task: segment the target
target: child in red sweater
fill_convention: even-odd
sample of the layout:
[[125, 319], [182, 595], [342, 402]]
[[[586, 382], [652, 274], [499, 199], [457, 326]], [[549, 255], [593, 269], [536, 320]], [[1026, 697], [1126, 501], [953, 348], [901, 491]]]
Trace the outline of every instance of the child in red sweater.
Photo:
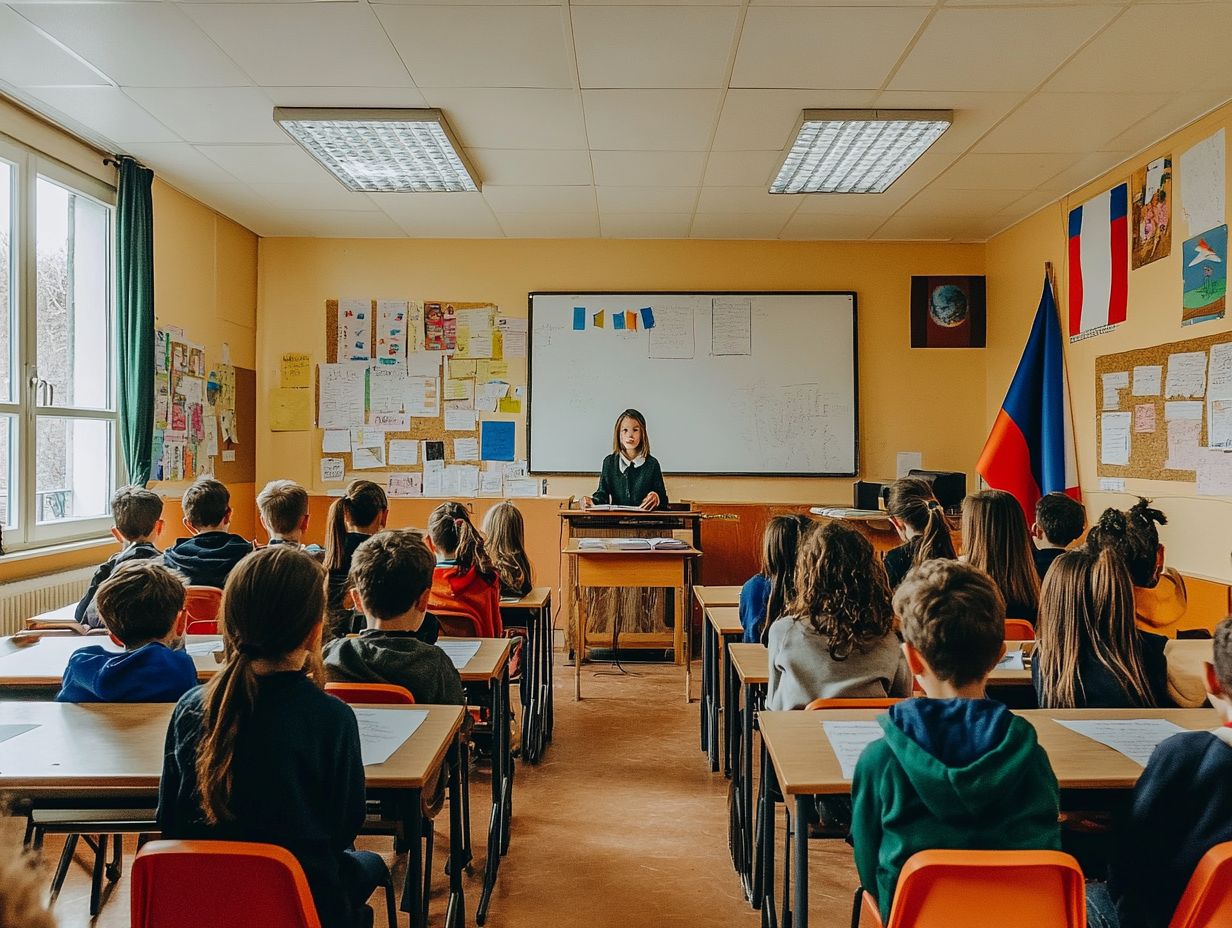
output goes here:
[[478, 637], [501, 637], [503, 633], [500, 605], [499, 578], [486, 552], [482, 537], [470, 520], [466, 509], [458, 502], [448, 501], [436, 508], [429, 519], [428, 532], [437, 559], [427, 609], [467, 613], [474, 619]]

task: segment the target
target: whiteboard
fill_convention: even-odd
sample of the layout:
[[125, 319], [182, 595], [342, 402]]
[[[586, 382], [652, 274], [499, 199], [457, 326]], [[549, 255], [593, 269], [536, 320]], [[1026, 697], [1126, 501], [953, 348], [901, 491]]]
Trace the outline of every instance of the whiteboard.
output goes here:
[[[667, 474], [854, 476], [858, 471], [857, 313], [855, 292], [775, 293], [768, 292], [650, 293], [530, 293], [528, 467], [533, 473], [596, 474], [605, 455], [611, 452], [614, 421], [624, 408], [637, 408], [646, 417], [652, 452]], [[628, 315], [637, 328], [616, 328]], [[654, 327], [646, 329], [646, 309], [653, 315]]]

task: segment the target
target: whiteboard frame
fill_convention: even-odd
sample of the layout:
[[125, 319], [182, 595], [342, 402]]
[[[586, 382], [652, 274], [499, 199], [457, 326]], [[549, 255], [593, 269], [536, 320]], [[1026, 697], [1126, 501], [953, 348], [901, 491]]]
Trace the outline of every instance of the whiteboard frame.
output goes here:
[[858, 293], [852, 290], [723, 290], [713, 291], [633, 289], [621, 291], [605, 290], [564, 290], [532, 291], [528, 294], [527, 410], [526, 417], [527, 473], [548, 476], [591, 476], [595, 470], [569, 471], [534, 470], [533, 461], [531, 418], [533, 414], [534, 297], [575, 296], [593, 297], [616, 296], [684, 297], [829, 296], [847, 296], [851, 298], [852, 350], [852, 377], [854, 470], [841, 472], [813, 471], [752, 472], [748, 471], [664, 471], [664, 475], [732, 477], [803, 477], [830, 478], [858, 477], [861, 472], [859, 372]]

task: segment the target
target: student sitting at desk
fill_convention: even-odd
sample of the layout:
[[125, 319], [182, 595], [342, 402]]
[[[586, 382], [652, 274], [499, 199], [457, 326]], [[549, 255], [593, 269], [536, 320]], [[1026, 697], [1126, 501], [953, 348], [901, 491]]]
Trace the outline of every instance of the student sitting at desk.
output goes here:
[[480, 534], [471, 522], [466, 508], [454, 501], [448, 501], [437, 507], [430, 516], [428, 530], [436, 561], [427, 609], [463, 613], [472, 617], [477, 637], [501, 637], [503, 633], [499, 581]]
[[183, 523], [190, 533], [189, 537], [180, 539], [162, 555], [164, 563], [187, 578], [188, 584], [223, 588], [229, 572], [253, 550], [252, 542], [229, 531], [232, 517], [229, 489], [218, 480], [202, 476], [186, 489], [182, 497]]
[[488, 552], [500, 580], [500, 596], [519, 599], [530, 593], [533, 587], [532, 570], [525, 549], [525, 530], [523, 515], [511, 501], [506, 500], [490, 508], [485, 515], [483, 526]]
[[286, 544], [303, 550], [318, 561], [323, 561], [324, 549], [315, 544], [305, 545], [302, 540], [309, 521], [309, 498], [306, 490], [299, 484], [289, 479], [269, 481], [256, 498], [260, 520], [269, 537], [269, 545]]
[[769, 629], [776, 619], [786, 614], [786, 606], [796, 597], [795, 576], [798, 550], [803, 541], [817, 525], [805, 515], [781, 515], [769, 520], [763, 535], [760, 571], [742, 585], [739, 600], [739, 612], [745, 643], [765, 643]]
[[1041, 584], [1052, 562], [1065, 551], [1071, 543], [1081, 536], [1085, 526], [1085, 511], [1082, 504], [1062, 492], [1051, 492], [1043, 496], [1037, 501], [1035, 509], [1035, 520], [1030, 529], [1035, 547], [1032, 552], [1035, 565]]
[[1008, 617], [1035, 622], [1039, 604], [1040, 581], [1033, 559], [1033, 547], [1023, 511], [1015, 496], [1000, 490], [984, 490], [966, 497], [963, 503], [961, 526], [965, 561], [987, 573], [998, 587], [1004, 600]]
[[668, 499], [659, 463], [650, 453], [650, 442], [644, 416], [636, 409], [627, 409], [618, 416], [614, 429], [613, 452], [604, 458], [598, 488], [590, 497], [580, 498], [582, 508], [604, 504], [640, 508], [647, 511], [667, 507]]
[[950, 526], [940, 503], [936, 498], [929, 483], [921, 478], [900, 478], [890, 486], [887, 498], [887, 511], [890, 521], [904, 544], [885, 553], [883, 560], [891, 590], [896, 589], [910, 569], [934, 558], [956, 558], [956, 554], [950, 532]]
[[120, 565], [133, 561], [159, 558], [161, 553], [155, 543], [163, 528], [163, 498], [156, 493], [139, 486], [124, 486], [117, 490], [111, 499], [111, 510], [115, 525], [111, 534], [125, 546], [98, 567], [91, 578], [89, 587], [77, 606], [74, 617], [77, 621], [96, 629], [104, 625], [94, 606], [94, 598], [99, 587]]
[[388, 499], [384, 489], [374, 482], [360, 479], [352, 481], [347, 487], [344, 495], [333, 502], [328, 513], [324, 562], [327, 572], [327, 631], [330, 638], [341, 637], [359, 630], [363, 621], [349, 606], [347, 601], [348, 579], [352, 554], [361, 543], [384, 528], [388, 518]]

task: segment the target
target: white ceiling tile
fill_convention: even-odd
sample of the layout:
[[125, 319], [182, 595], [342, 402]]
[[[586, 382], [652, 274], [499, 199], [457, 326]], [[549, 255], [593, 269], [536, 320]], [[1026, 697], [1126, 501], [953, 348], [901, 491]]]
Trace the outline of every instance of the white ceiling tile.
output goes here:
[[764, 186], [752, 187], [713, 187], [707, 186], [702, 188], [697, 207], [698, 212], [735, 214], [740, 213], [769, 215], [776, 214], [785, 216], [795, 211], [802, 199], [798, 195], [770, 194]]
[[924, 9], [872, 7], [859, 8], [753, 7], [747, 13], [730, 86], [752, 88], [804, 88], [849, 89], [880, 88], [927, 15]]
[[578, 237], [587, 238], [598, 237], [600, 233], [597, 213], [593, 212], [578, 213], [502, 213], [497, 217], [507, 237], [561, 238]]
[[306, 237], [387, 238], [402, 237], [406, 234], [391, 218], [381, 211], [359, 211], [355, 212], [311, 210], [266, 210], [261, 213], [261, 229], [255, 230], [264, 236], [283, 236]]
[[1108, 148], [1132, 152], [1140, 151], [1182, 128], [1229, 100], [1229, 92], [1221, 90], [1204, 90], [1191, 93], [1177, 94], [1161, 108], [1132, 126], [1109, 143]]
[[289, 107], [398, 108], [421, 108], [429, 106], [420, 90], [410, 86], [400, 87], [381, 87], [377, 86], [355, 87], [338, 86], [330, 87], [305, 86], [301, 87], [267, 86], [262, 88], [276, 106]]
[[568, 32], [563, 9], [555, 6], [514, 6], [500, 7], [384, 5], [372, 7], [410, 71], [415, 83], [421, 87], [473, 87], [568, 88], [575, 86], [569, 53]]
[[147, 143], [133, 147], [129, 153], [154, 170], [156, 175], [164, 178], [181, 190], [187, 185], [198, 184], [214, 186], [221, 185], [234, 185], [240, 183], [239, 179], [205, 156], [187, 142], [171, 143]]
[[1037, 86], [1063, 61], [1116, 15], [1117, 8], [1109, 6], [1040, 7], [939, 10], [892, 78], [890, 90], [949, 90], [1028, 91]]
[[407, 234], [428, 237], [458, 237], [497, 238], [504, 236], [489, 206], [480, 193], [392, 193], [370, 195], [370, 199], [396, 222]]
[[892, 217], [884, 222], [870, 237], [875, 240], [892, 241], [950, 241], [962, 224], [958, 222], [925, 217]]
[[636, 238], [669, 239], [688, 237], [692, 217], [692, 213], [662, 213], [658, 212], [642, 213], [609, 213], [600, 211], [600, 224], [603, 238]]
[[797, 213], [789, 220], [780, 233], [780, 238], [787, 240], [866, 240], [878, 227], [884, 221], [883, 217], [855, 215], [839, 215], [820, 213]]
[[484, 185], [513, 186], [539, 185], [556, 186], [591, 185], [592, 177], [589, 151], [581, 150], [565, 151], [553, 150], [476, 149], [466, 149], [466, 155], [477, 171]]
[[107, 85], [110, 81], [92, 67], [56, 42], [49, 38], [13, 9], [0, 5], [0, 79], [21, 87], [68, 85]]
[[257, 216], [269, 211], [269, 204], [258, 192], [246, 184], [234, 183], [203, 183], [190, 181], [183, 183], [163, 178], [180, 192], [196, 199], [206, 206], [241, 223], [251, 229], [250, 223]]
[[1059, 198], [1085, 185], [1096, 178], [1106, 173], [1124, 161], [1129, 153], [1117, 151], [1100, 151], [1078, 156], [1072, 166], [1051, 178], [1039, 188], [1041, 192], [1050, 193]]
[[261, 90], [252, 87], [236, 88], [151, 88], [129, 88], [127, 92], [137, 103], [188, 142], [206, 144], [276, 143], [288, 141], [288, 137], [273, 120], [273, 104]]
[[984, 219], [1001, 211], [1023, 197], [1023, 189], [997, 189], [951, 190], [930, 186], [920, 192], [896, 212], [895, 217], [942, 217], [948, 219]]
[[[766, 6], [807, 6], [822, 7], [828, 6], [851, 7], [871, 6], [882, 7], [929, 6], [936, 6], [936, 0], [749, 0], [751, 6], [757, 7]], [[1057, 2], [1074, 2], [1074, 0], [1057, 0]], [[1007, 2], [1022, 2], [1022, 0], [1007, 0]]]
[[953, 166], [934, 181], [933, 187], [952, 190], [989, 189], [1016, 189], [1021, 191], [1032, 190], [1074, 163], [1075, 157], [1069, 154], [1044, 153], [1026, 154], [1004, 153], [971, 153], [959, 159]]
[[707, 213], [697, 212], [694, 217], [689, 237], [697, 239], [777, 239], [787, 218], [785, 214], [718, 213]]
[[250, 79], [174, 4], [141, 2], [107, 3], [21, 5], [20, 13], [121, 85], [130, 86], [215, 87], [248, 85]]
[[1029, 193], [1013, 203], [994, 217], [1001, 225], [1003, 229], [1011, 225], [1058, 201], [1060, 196], [1050, 192], [1038, 190]]
[[815, 108], [859, 108], [871, 106], [877, 91], [758, 90], [732, 89], [725, 94], [712, 151], [762, 151], [786, 149], [804, 109]]
[[[745, 0], [569, 0], [570, 5], [575, 7], [606, 6], [689, 6], [694, 5], [717, 6], [740, 6]], [[399, 0], [399, 2], [411, 2], [411, 0]], [[521, 0], [509, 0], [509, 2], [521, 2]], [[484, 0], [474, 0], [474, 2], [484, 2]]]
[[331, 179], [332, 175], [309, 155], [295, 144], [277, 145], [207, 145], [197, 146], [200, 152], [243, 182], [256, 186], [267, 183], [319, 183]]
[[572, 9], [571, 16], [580, 83], [583, 88], [715, 88], [725, 86], [728, 62], [735, 37], [737, 10], [731, 7], [690, 7], [680, 6], [634, 7], [592, 6]]
[[576, 90], [484, 88], [434, 88], [425, 92], [430, 106], [443, 109], [450, 124], [464, 147], [500, 149], [585, 149], [587, 144], [580, 97]]
[[714, 151], [709, 154], [703, 182], [708, 186], [760, 186], [767, 189], [784, 158], [782, 150], [768, 151]]
[[588, 139], [592, 148], [606, 150], [644, 150], [701, 151], [708, 147], [722, 93], [716, 90], [690, 89], [665, 89], [661, 90], [587, 90], [582, 93]]
[[486, 185], [481, 193], [498, 216], [507, 213], [577, 213], [595, 210], [595, 188], [588, 186], [503, 186]]
[[349, 190], [333, 177], [325, 177], [317, 181], [303, 181], [295, 183], [260, 183], [259, 190], [262, 198], [275, 208], [290, 210], [302, 209], [307, 206], [319, 210], [364, 211], [377, 210], [377, 206], [367, 194]]
[[1144, 93], [1135, 95], [1038, 93], [1028, 98], [1024, 104], [990, 132], [976, 147], [980, 152], [1064, 152], [1083, 153], [1102, 150], [1115, 138], [1170, 100], [1169, 94]]
[[148, 142], [159, 143], [180, 141], [179, 137], [147, 112], [119, 89], [114, 87], [45, 87], [30, 89], [30, 93], [73, 121], [84, 125], [122, 147], [130, 147]]
[[620, 213], [667, 213], [686, 214], [692, 212], [698, 193], [697, 187], [654, 187], [613, 186], [596, 188], [599, 210], [605, 216]]
[[886, 91], [876, 97], [875, 107], [882, 109], [947, 109], [953, 111], [953, 124], [930, 148], [929, 152], [964, 152], [1017, 105], [1022, 101], [1022, 94], [1005, 92], [996, 93], [949, 91]]
[[701, 181], [706, 152], [698, 151], [617, 151], [593, 150], [591, 156], [596, 185], [609, 186], [696, 186]]
[[332, 3], [238, 3], [185, 5], [184, 10], [258, 85], [387, 86], [411, 85], [410, 77], [382, 28], [367, 5]]

